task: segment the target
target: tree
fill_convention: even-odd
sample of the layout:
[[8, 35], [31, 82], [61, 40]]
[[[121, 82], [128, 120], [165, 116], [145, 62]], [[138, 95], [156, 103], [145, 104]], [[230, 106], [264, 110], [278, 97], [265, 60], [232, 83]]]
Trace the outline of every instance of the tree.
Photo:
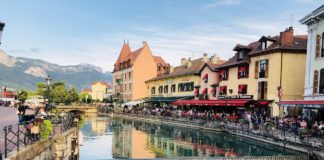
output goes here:
[[73, 87], [68, 91], [67, 92], [65, 103], [67, 104], [71, 103], [76, 102], [79, 100], [79, 96], [75, 88], [76, 87]]
[[[38, 82], [37, 85], [37, 93], [36, 91], [37, 95], [41, 96], [45, 96], [46, 98], [47, 94], [47, 91], [46, 93], [47, 89], [47, 84], [46, 84], [42, 82]], [[45, 91], [44, 93], [44, 89], [45, 87]]]
[[67, 94], [67, 89], [66, 91], [65, 83], [63, 82], [55, 82], [51, 87], [50, 93], [52, 101], [55, 103], [65, 103], [66, 98]]
[[17, 94], [17, 99], [23, 103], [25, 102], [28, 96], [28, 92], [27, 91], [22, 89], [23, 90], [20, 90]]
[[86, 93], [81, 93], [79, 97], [80, 102], [87, 103], [91, 103], [92, 99], [92, 96], [90, 94]]

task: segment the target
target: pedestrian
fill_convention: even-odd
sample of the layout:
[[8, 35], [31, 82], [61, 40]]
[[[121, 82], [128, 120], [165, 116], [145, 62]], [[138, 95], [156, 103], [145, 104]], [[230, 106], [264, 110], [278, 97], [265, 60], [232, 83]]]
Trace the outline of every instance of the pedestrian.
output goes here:
[[19, 123], [20, 123], [24, 122], [24, 118], [26, 110], [27, 109], [26, 106], [25, 106], [20, 102], [17, 104], [19, 105], [17, 109], [18, 119]]

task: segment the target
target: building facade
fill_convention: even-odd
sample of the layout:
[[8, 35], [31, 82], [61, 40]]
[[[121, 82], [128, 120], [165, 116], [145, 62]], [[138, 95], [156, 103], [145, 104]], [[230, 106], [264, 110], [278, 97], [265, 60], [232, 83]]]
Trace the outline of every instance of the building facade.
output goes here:
[[136, 50], [132, 52], [128, 44], [124, 44], [122, 48], [119, 56], [114, 66], [114, 70], [112, 74], [113, 76], [113, 90], [114, 98], [119, 100], [128, 101], [141, 99], [147, 97], [146, 86], [145, 81], [146, 81], [158, 75], [166, 73], [169, 71], [170, 65], [165, 62], [162, 58], [157, 56], [153, 56], [152, 52], [151, 52], [150, 48], [146, 42], [143, 42], [143, 47]]
[[271, 115], [276, 116], [285, 112], [283, 108], [279, 109], [278, 102], [282, 100], [290, 100], [303, 99], [303, 87], [304, 81], [306, 57], [306, 52], [307, 36], [301, 35], [293, 35], [293, 27], [289, 27], [278, 36], [270, 37], [262, 36], [258, 41], [253, 42], [246, 46], [242, 45], [238, 45], [234, 48], [235, 54], [228, 62], [218, 67], [220, 79], [219, 90], [220, 94], [219, 98], [228, 97], [240, 98], [258, 100], [266, 100], [272, 103], [269, 104]]
[[308, 26], [308, 37], [307, 50], [306, 67], [306, 71], [304, 89], [304, 100], [285, 101], [281, 101], [280, 105], [288, 109], [288, 112], [292, 112], [311, 122], [324, 120], [324, 4], [300, 20], [301, 23]]
[[93, 84], [92, 82], [91, 90], [91, 94], [92, 100], [97, 100], [102, 101], [104, 97], [104, 96], [107, 92], [108, 89], [112, 87], [111, 86], [105, 82], [94, 82]]
[[[181, 65], [170, 69], [170, 73], [158, 76], [146, 81], [148, 98], [152, 102], [164, 102], [168, 103], [174, 101], [178, 99], [192, 99], [196, 96], [198, 98], [207, 98], [205, 97], [213, 94], [209, 94], [209, 90], [211, 90], [211, 83], [216, 84], [216, 73], [213, 69], [217, 64], [221, 64], [225, 62], [215, 55], [210, 58], [205, 53], [204, 56], [201, 58], [193, 60], [185, 58], [181, 59]], [[200, 77], [202, 73], [206, 77]], [[203, 78], [204, 84], [200, 84]]]
[[304, 94], [305, 100], [324, 100], [324, 4], [322, 6], [315, 10], [304, 18], [299, 21], [308, 26], [308, 36], [307, 53], [307, 57], [305, 83], [305, 92]]

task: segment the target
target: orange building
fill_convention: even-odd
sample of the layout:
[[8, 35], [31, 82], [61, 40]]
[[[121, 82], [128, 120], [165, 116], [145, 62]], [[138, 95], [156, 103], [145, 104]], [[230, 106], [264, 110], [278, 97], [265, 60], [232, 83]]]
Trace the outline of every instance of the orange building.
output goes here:
[[144, 40], [142, 47], [132, 52], [128, 43], [125, 43], [122, 48], [119, 56], [117, 60], [114, 65], [114, 69], [112, 73], [113, 77], [113, 90], [114, 98], [125, 101], [128, 101], [140, 99], [147, 97], [146, 86], [145, 81], [146, 81], [156, 76], [169, 72], [170, 65], [165, 62], [161, 57], [153, 55], [148, 45]]

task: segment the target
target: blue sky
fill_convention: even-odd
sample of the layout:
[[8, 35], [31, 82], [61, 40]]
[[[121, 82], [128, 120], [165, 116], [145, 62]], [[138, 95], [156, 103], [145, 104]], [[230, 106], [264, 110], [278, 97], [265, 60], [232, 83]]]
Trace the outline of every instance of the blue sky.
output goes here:
[[323, 4], [323, 0], [158, 0], [49, 0], [0, 0], [0, 20], [7, 23], [3, 33], [1, 48], [11, 55], [42, 59], [47, 61], [64, 65], [87, 63], [101, 67], [106, 71], [111, 71], [120, 51], [124, 39], [129, 40], [132, 51], [142, 46], [142, 41], [148, 41], [153, 54], [161, 56], [172, 65], [179, 65], [180, 59], [189, 57], [198, 58], [204, 53], [211, 55], [217, 54], [226, 60], [233, 55], [233, 47], [237, 44], [247, 44], [258, 39], [263, 35], [276, 35], [291, 24], [291, 19], [296, 34], [307, 34], [307, 27], [299, 24], [298, 20]]

